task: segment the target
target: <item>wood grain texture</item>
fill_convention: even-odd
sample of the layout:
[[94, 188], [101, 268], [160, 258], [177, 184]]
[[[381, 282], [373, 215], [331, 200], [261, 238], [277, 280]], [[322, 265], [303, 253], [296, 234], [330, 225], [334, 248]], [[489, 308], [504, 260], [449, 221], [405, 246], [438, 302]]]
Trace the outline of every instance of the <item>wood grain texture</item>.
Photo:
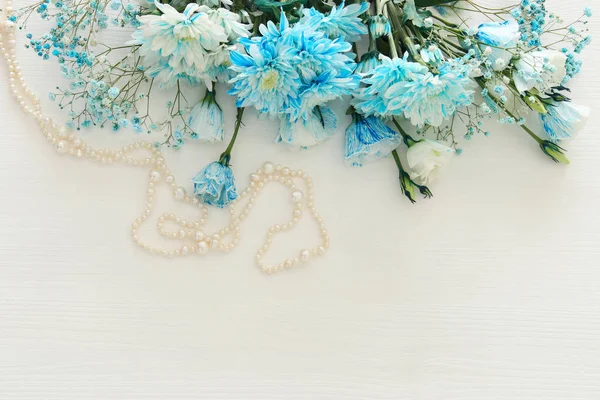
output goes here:
[[[596, 104], [600, 85], [598, 45], [593, 44], [584, 56], [584, 72], [573, 82], [574, 100], [594, 107], [588, 129], [569, 147], [572, 165], [564, 167], [549, 163], [530, 140], [516, 129], [496, 129], [490, 138], [475, 138], [434, 187], [435, 198], [412, 207], [401, 196], [392, 162], [383, 161], [359, 170], [348, 169], [341, 164], [342, 134], [310, 153], [289, 153], [270, 143], [276, 128], [251, 118], [241, 136], [235, 167], [241, 185], [248, 181], [244, 176], [267, 159], [304, 169], [314, 176], [318, 206], [332, 232], [332, 249], [326, 256], [301, 269], [271, 277], [259, 273], [251, 260], [267, 226], [288, 214], [288, 203], [275, 188], [257, 200], [256, 211], [242, 231], [242, 243], [231, 255], [175, 260], [158, 259], [138, 251], [129, 240], [128, 224], [141, 209], [146, 177], [142, 170], [99, 166], [58, 156], [43, 140], [35, 125], [22, 115], [0, 82], [0, 114], [3, 132], [0, 141], [0, 334], [0, 400], [254, 399], [593, 400], [600, 399], [600, 173], [599, 119]], [[166, 155], [182, 183], [220, 152], [219, 147], [190, 148]], [[19, 52], [27, 78], [39, 93], [49, 92], [59, 74], [54, 64], [43, 63], [24, 49]], [[131, 135], [98, 130], [85, 134], [91, 142], [104, 145], [132, 140]], [[547, 0], [567, 19], [577, 16], [583, 7], [596, 2]], [[294, 240], [309, 241], [309, 225]], [[596, 18], [589, 29], [597, 35], [600, 24]], [[59, 117], [61, 113], [48, 104], [46, 110]]]

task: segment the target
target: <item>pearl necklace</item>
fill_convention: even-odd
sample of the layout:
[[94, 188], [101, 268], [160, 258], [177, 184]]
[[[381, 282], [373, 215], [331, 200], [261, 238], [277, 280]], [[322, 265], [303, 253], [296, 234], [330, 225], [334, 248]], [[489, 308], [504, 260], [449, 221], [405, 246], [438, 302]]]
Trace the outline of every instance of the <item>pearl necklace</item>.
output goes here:
[[[145, 208], [141, 215], [132, 224], [131, 235], [135, 244], [148, 253], [170, 257], [194, 254], [202, 255], [212, 251], [229, 252], [238, 244], [241, 224], [254, 206], [257, 196], [267, 184], [280, 183], [290, 190], [290, 199], [293, 204], [292, 215], [286, 223], [269, 226], [265, 241], [256, 253], [256, 263], [263, 272], [270, 273], [277, 272], [308, 261], [311, 257], [324, 254], [329, 246], [329, 237], [325, 226], [314, 205], [314, 191], [312, 179], [301, 170], [295, 170], [268, 162], [250, 176], [250, 184], [229, 207], [230, 223], [215, 233], [207, 233], [202, 228], [208, 218], [208, 208], [195, 197], [187, 195], [185, 189], [177, 184], [160, 151], [151, 142], [139, 141], [117, 149], [94, 149], [66, 128], [56, 123], [49, 117], [43, 115], [39, 99], [26, 85], [21, 68], [16, 59], [15, 23], [7, 19], [13, 11], [12, 0], [7, 0], [0, 28], [0, 51], [8, 64], [9, 86], [11, 92], [25, 113], [32, 116], [38, 123], [46, 139], [61, 153], [106, 164], [120, 163], [149, 169]], [[152, 214], [156, 190], [158, 184], [169, 185], [174, 199], [198, 208], [202, 216], [198, 220], [189, 221], [170, 213], [163, 213], [157, 220], [156, 228], [161, 236], [167, 239], [180, 241], [181, 245], [171, 248], [161, 248], [145, 243], [140, 239], [139, 230]], [[320, 244], [314, 248], [300, 250], [296, 255], [277, 264], [268, 264], [263, 260], [271, 246], [273, 238], [277, 234], [294, 228], [305, 213], [311, 216], [320, 228]], [[166, 231], [164, 224], [169, 221], [180, 228], [175, 231]], [[237, 212], [237, 206], [244, 201], [245, 205]], [[133, 153], [143, 153], [141, 157], [133, 157]]]

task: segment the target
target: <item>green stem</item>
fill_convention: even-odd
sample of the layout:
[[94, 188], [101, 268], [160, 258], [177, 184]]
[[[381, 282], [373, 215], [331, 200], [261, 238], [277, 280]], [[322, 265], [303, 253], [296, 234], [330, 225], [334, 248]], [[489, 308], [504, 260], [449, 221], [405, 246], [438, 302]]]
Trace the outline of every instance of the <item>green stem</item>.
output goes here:
[[458, 26], [458, 25], [443, 18], [434, 14], [432, 14], [431, 17], [441, 22], [447, 26], [450, 27], [457, 28]]
[[220, 157], [219, 162], [227, 167], [229, 165], [229, 161], [231, 157], [231, 152], [236, 141], [237, 137], [242, 121], [242, 117], [244, 112], [244, 108], [238, 108], [237, 113], [234, 131], [233, 135], [227, 147]]
[[396, 149], [395, 148], [392, 152], [392, 155], [397, 166], [401, 173], [403, 172], [406, 173], [401, 163], [398, 153]]
[[429, 66], [423, 60], [419, 52], [417, 51], [416, 46], [409, 33], [410, 32], [407, 28], [407, 25], [402, 24], [401, 19], [401, 12], [394, 3], [390, 1], [387, 4], [386, 10], [393, 27], [394, 32], [397, 33], [401, 41], [409, 52], [414, 61], [423, 65], [429, 68]]
[[416, 143], [418, 143], [402, 128], [395, 118], [392, 118], [392, 121], [396, 127], [401, 136], [402, 136], [403, 140], [407, 147], [409, 147]]
[[[391, 55], [393, 59], [398, 57], [398, 52], [396, 44], [396, 41], [394, 37], [394, 28], [391, 33], [387, 35], [388, 42], [390, 51], [390, 55]], [[388, 10], [386, 7], [383, 11], [383, 15], [387, 18], [390, 19]], [[393, 23], [392, 26], [394, 26]]]
[[[492, 101], [505, 112], [508, 116], [512, 117], [517, 122], [517, 117], [510, 111], [499, 101], [493, 97], [489, 96]], [[519, 126], [534, 139], [538, 144], [542, 144], [544, 141], [538, 136], [529, 128], [523, 124]], [[484, 81], [480, 78], [476, 78], [475, 80], [482, 89], [486, 89]]]

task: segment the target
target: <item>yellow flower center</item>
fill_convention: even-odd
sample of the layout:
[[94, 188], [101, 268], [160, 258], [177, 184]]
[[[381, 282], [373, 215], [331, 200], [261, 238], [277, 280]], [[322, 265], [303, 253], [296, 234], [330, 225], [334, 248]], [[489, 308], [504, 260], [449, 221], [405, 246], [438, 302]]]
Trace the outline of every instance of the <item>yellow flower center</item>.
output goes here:
[[275, 88], [278, 84], [279, 79], [279, 75], [277, 71], [273, 70], [269, 70], [262, 78], [260, 84], [260, 88], [263, 90], [271, 90]]

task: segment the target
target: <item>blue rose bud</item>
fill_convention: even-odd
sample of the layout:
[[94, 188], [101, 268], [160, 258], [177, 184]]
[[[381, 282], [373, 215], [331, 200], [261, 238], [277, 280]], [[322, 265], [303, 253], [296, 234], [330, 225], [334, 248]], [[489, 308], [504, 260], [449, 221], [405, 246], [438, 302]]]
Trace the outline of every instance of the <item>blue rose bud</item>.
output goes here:
[[222, 208], [238, 197], [235, 185], [234, 176], [232, 171], [228, 164], [229, 158], [227, 155], [221, 157], [220, 161], [210, 163], [193, 178], [194, 194], [200, 198], [206, 204], [215, 206]]
[[389, 156], [390, 153], [401, 144], [402, 140], [401, 136], [395, 131], [389, 127], [379, 118], [371, 116], [369, 117], [364, 117], [357, 113], [353, 113], [353, 120], [346, 130], [346, 138], [345, 159], [347, 163], [352, 166], [361, 166], [366, 162], [383, 158]]

